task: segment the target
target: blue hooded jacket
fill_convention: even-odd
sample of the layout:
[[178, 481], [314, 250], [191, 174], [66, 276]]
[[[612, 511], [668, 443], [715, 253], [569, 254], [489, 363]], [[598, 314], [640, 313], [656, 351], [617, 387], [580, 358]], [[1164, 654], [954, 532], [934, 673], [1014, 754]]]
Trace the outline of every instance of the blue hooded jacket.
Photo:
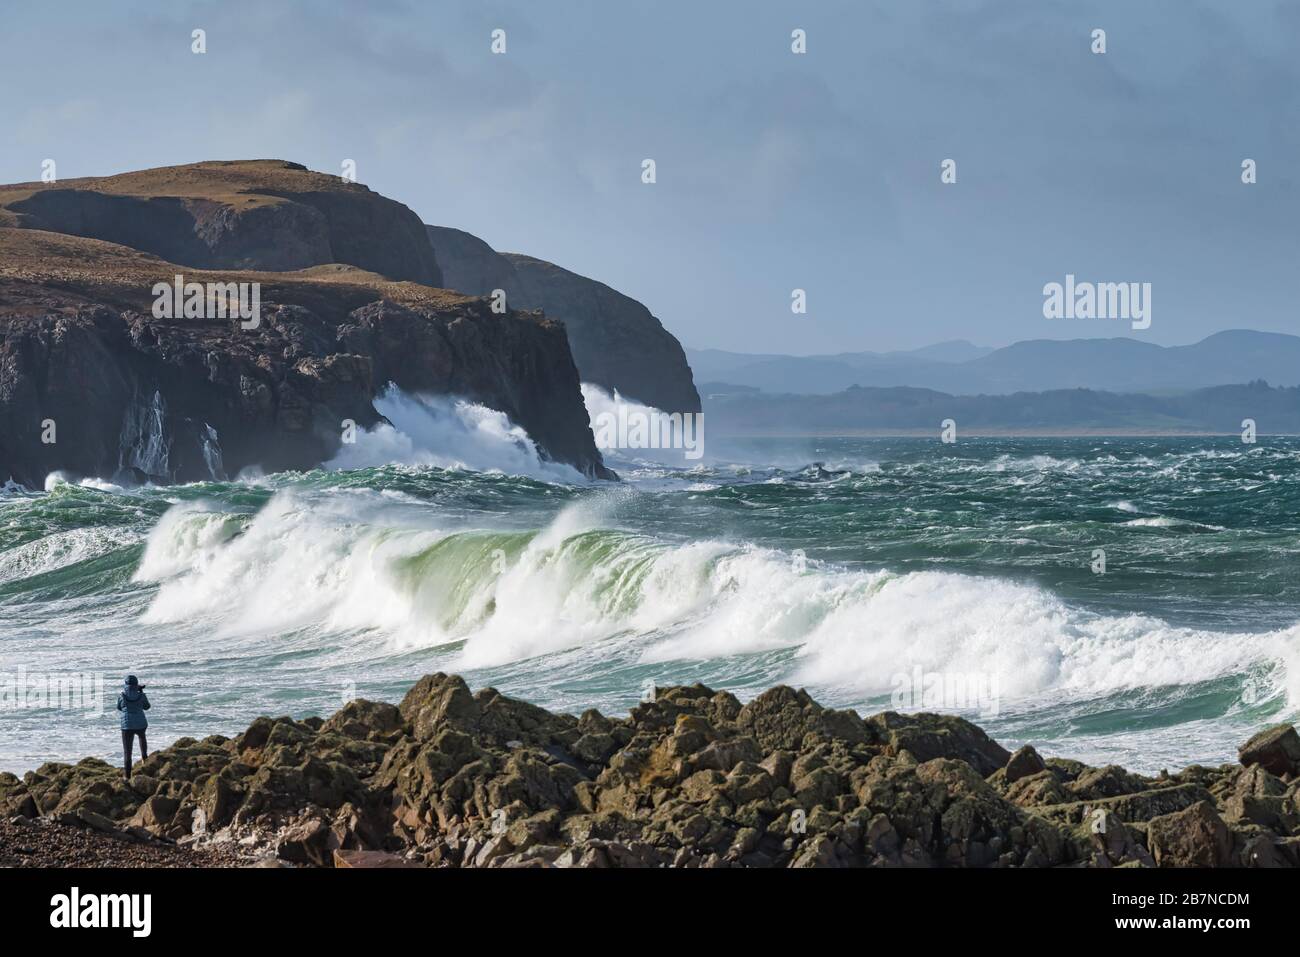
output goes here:
[[117, 702], [117, 709], [120, 713], [120, 726], [122, 730], [144, 731], [148, 725], [144, 712], [150, 708], [150, 703], [142, 688], [133, 676], [129, 676], [124, 682], [123, 690], [119, 695]]

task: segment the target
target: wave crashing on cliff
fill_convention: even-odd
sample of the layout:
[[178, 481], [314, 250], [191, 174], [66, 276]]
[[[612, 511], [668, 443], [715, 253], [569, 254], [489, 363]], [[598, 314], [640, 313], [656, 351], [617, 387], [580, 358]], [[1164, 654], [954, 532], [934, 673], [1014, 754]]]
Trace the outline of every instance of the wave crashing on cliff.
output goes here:
[[387, 420], [371, 429], [356, 430], [354, 442], [345, 442], [325, 467], [331, 469], [359, 469], [393, 464], [523, 475], [545, 481], [580, 482], [583, 477], [572, 467], [547, 461], [524, 429], [514, 424], [506, 414], [468, 400], [445, 396], [411, 395], [391, 385], [374, 402], [376, 410]]

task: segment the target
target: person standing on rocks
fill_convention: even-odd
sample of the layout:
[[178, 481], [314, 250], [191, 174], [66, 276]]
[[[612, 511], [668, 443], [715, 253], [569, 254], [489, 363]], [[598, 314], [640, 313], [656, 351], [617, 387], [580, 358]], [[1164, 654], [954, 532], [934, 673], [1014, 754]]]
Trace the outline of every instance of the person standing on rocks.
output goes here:
[[132, 763], [133, 737], [138, 736], [140, 741], [141, 761], [148, 757], [145, 731], [149, 723], [144, 713], [151, 707], [145, 692], [145, 686], [140, 684], [135, 675], [128, 675], [117, 701], [117, 709], [120, 713], [120, 724], [124, 757], [124, 772], [126, 779], [130, 778]]

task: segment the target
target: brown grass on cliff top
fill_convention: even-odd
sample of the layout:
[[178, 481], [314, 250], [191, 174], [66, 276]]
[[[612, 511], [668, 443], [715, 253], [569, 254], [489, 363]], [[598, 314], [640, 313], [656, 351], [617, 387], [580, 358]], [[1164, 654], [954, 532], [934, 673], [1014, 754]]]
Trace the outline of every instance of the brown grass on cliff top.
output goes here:
[[0, 185], [0, 227], [19, 225], [18, 215], [8, 207], [44, 190], [84, 190], [106, 194], [150, 198], [170, 197], [205, 200], [243, 210], [283, 203], [285, 199], [274, 193], [299, 194], [313, 192], [370, 191], [366, 186], [345, 181], [339, 176], [310, 171], [300, 164], [279, 160], [212, 161], [126, 172], [109, 176], [60, 179], [51, 184], [34, 182]]
[[370, 191], [365, 186], [345, 181], [339, 176], [310, 171], [300, 164], [279, 160], [214, 161], [133, 171], [108, 176], [61, 179], [51, 185], [37, 182], [0, 185], [0, 205], [6, 205], [18, 198], [44, 189], [83, 189], [107, 194], [146, 197], [186, 197], [265, 204], [281, 202], [280, 198], [265, 193], [275, 191], [294, 193], [357, 190]]
[[180, 266], [132, 248], [108, 242], [40, 230], [0, 227], [0, 311], [31, 311], [17, 306], [48, 300], [52, 291], [113, 306], [141, 309], [147, 313], [155, 282], [172, 282], [178, 273], [187, 282], [256, 282], [262, 285], [264, 301], [297, 301], [313, 295], [330, 294], [349, 299], [371, 301], [381, 298], [406, 305], [444, 308], [475, 299], [455, 292], [405, 281], [397, 282], [347, 264], [324, 264], [292, 272], [242, 270], [203, 270]]

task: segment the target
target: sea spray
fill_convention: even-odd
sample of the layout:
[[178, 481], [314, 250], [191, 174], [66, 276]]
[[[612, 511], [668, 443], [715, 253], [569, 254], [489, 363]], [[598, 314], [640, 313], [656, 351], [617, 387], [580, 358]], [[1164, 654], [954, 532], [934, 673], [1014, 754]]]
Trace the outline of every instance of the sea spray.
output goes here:
[[616, 391], [612, 393], [594, 384], [583, 383], [581, 388], [596, 446], [603, 452], [621, 452], [663, 460], [691, 463], [704, 456], [704, 415], [698, 412], [668, 412], [627, 399]]
[[331, 469], [352, 469], [397, 464], [526, 475], [544, 480], [579, 483], [585, 479], [572, 467], [545, 461], [532, 439], [503, 413], [466, 400], [443, 396], [415, 396], [390, 385], [375, 403], [376, 409], [387, 421], [357, 434], [355, 442], [342, 444], [336, 456], [325, 465]]

